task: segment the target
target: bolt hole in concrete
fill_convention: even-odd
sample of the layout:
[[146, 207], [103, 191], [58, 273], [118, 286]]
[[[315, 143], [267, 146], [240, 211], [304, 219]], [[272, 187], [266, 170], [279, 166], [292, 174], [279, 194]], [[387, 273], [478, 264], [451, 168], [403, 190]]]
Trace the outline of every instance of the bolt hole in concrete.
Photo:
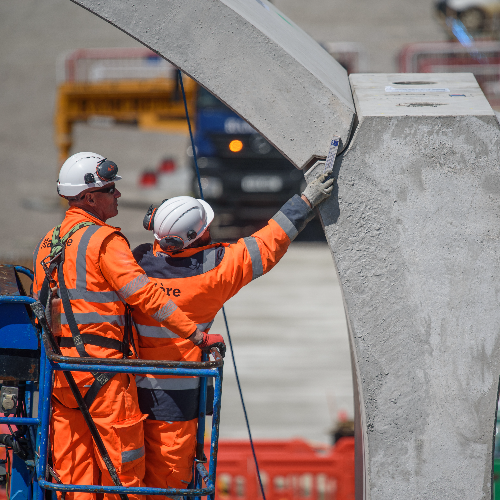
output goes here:
[[416, 81], [404, 81], [400, 82], [393, 82], [393, 85], [424, 85], [428, 86], [431, 85], [435, 85], [438, 83], [436, 82]]
[[423, 103], [415, 103], [403, 104], [399, 104], [396, 106], [409, 107], [436, 107], [445, 105], [447, 104], [437, 103], [421, 102]]

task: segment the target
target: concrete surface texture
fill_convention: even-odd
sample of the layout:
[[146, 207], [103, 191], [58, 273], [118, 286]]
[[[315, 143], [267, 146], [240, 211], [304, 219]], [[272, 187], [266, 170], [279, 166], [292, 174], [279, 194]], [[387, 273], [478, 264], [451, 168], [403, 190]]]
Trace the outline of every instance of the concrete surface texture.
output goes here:
[[332, 136], [340, 136], [342, 150], [349, 137], [354, 115], [354, 108], [346, 71], [314, 40], [266, 0], [216, 0], [205, 2], [194, 0], [181, 0], [165, 2], [143, 2], [139, 4], [133, 0], [112, 0], [104, 3], [96, 0], [72, 0], [106, 20], [164, 57], [212, 92], [259, 131], [300, 170], [317, 157], [323, 158], [327, 156]]
[[[500, 364], [500, 311], [498, 307], [498, 284], [500, 245], [499, 216], [500, 176], [499, 163], [500, 131], [497, 119], [470, 75], [388, 75], [350, 75], [353, 91], [359, 110], [359, 127], [347, 152], [337, 160], [338, 190], [321, 208], [321, 214], [340, 278], [348, 319], [359, 390], [357, 419], [363, 431], [363, 464], [358, 460], [358, 479], [365, 478], [363, 497], [358, 490], [357, 499], [491, 499], [492, 448]], [[385, 90], [402, 81], [408, 82], [396, 93]], [[419, 90], [426, 89], [424, 105]], [[471, 112], [466, 103], [473, 104], [477, 113]]]

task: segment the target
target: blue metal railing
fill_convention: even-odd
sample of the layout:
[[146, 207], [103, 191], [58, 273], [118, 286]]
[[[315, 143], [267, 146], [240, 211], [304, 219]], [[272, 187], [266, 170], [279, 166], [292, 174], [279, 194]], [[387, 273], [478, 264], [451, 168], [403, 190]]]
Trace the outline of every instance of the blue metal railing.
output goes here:
[[0, 296], [0, 303], [12, 303], [29, 305], [36, 302], [36, 300], [32, 298], [24, 296]]
[[[66, 491], [139, 494], [146, 495], [181, 495], [193, 497], [209, 496], [214, 499], [221, 399], [223, 359], [217, 351], [213, 352], [215, 361], [187, 362], [150, 361], [138, 359], [116, 360], [89, 358], [75, 358], [56, 355], [51, 347], [47, 332], [43, 332], [42, 359], [46, 359], [43, 376], [43, 382], [40, 386], [40, 404], [39, 408], [41, 421], [39, 453], [37, 469], [38, 488], [59, 491]], [[179, 489], [171, 488], [127, 487], [111, 486], [62, 484], [52, 483], [46, 480], [46, 472], [48, 452], [48, 429], [50, 417], [50, 396], [54, 371], [101, 371], [115, 373], [149, 374], [160, 375], [193, 376], [201, 377], [202, 387], [206, 389], [207, 377], [214, 377], [214, 396], [211, 441], [211, 453], [208, 461], [209, 473], [205, 468], [204, 464], [200, 461], [201, 457], [197, 456], [195, 482], [194, 488]], [[202, 392], [202, 401], [200, 402], [198, 439], [203, 447], [206, 412], [206, 390]], [[204, 488], [201, 484], [201, 479], [205, 484]]]
[[[25, 404], [27, 417], [0, 417], [0, 423], [28, 426], [32, 449], [37, 451], [35, 455], [35, 474], [28, 472], [34, 468], [19, 459], [18, 464], [24, 465], [24, 481], [19, 480], [15, 487], [19, 488], [33, 480], [33, 492], [30, 488], [22, 494], [26, 499], [43, 500], [45, 490], [68, 492], [89, 492], [193, 497], [197, 500], [204, 496], [214, 499], [215, 493], [217, 458], [223, 371], [223, 359], [217, 350], [212, 350], [213, 361], [208, 359], [208, 355], [204, 353], [201, 363], [193, 362], [154, 361], [138, 359], [124, 359], [114, 360], [98, 358], [83, 358], [67, 357], [56, 354], [53, 348], [53, 335], [40, 324], [42, 329], [41, 338], [38, 328], [33, 325], [33, 334], [39, 337], [41, 354], [40, 361], [38, 418], [32, 418], [34, 383], [27, 383], [26, 400]], [[48, 468], [49, 432], [53, 375], [55, 371], [87, 372], [91, 371], [119, 373], [188, 376], [200, 376], [200, 396], [196, 452], [193, 483], [186, 489], [87, 485], [61, 484], [48, 481]], [[206, 423], [207, 383], [209, 376], [214, 378], [214, 389], [213, 413], [211, 433], [211, 450], [208, 459], [204, 457], [204, 439]], [[0, 304], [24, 304], [28, 306], [38, 301], [30, 297], [19, 295], [1, 295]], [[31, 271], [21, 266], [15, 266], [15, 270], [33, 278]], [[208, 472], [204, 463], [208, 462]]]
[[[2, 305], [2, 312], [9, 311], [7, 322], [2, 322], [2, 327], [10, 327], [8, 334], [1, 332], [5, 335], [12, 335], [14, 331], [19, 333], [24, 342], [13, 342], [10, 338], [7, 343], [8, 348], [24, 348], [27, 352], [37, 350], [38, 342], [36, 330], [32, 324], [25, 308], [19, 306], [28, 306], [36, 301], [32, 297], [21, 295], [0, 295], [0, 305]], [[35, 380], [38, 374], [32, 373], [32, 380], [21, 382], [17, 386], [24, 389], [24, 401], [25, 417], [13, 416], [0, 416], [0, 424], [14, 425], [18, 427], [22, 425], [28, 428], [26, 436], [32, 451], [37, 449], [38, 433], [41, 423], [40, 419], [32, 417], [35, 386]], [[23, 460], [15, 455], [12, 458], [12, 473], [10, 478], [11, 498], [19, 491], [23, 492], [19, 497], [28, 500], [32, 500], [34, 491], [38, 489], [37, 479], [34, 470], [35, 464], [32, 459]], [[15, 277], [19, 288], [20, 282], [17, 273], [21, 273], [33, 279], [33, 275], [30, 270], [21, 266], [13, 266], [16, 272]], [[32, 370], [39, 371], [38, 362], [31, 364]], [[13, 281], [8, 280], [10, 285], [14, 285]], [[14, 321], [10, 326], [8, 321]]]
[[23, 274], [27, 276], [32, 280], [34, 279], [34, 275], [32, 271], [30, 269], [23, 266], [18, 266], [17, 264], [14, 268], [16, 272]]

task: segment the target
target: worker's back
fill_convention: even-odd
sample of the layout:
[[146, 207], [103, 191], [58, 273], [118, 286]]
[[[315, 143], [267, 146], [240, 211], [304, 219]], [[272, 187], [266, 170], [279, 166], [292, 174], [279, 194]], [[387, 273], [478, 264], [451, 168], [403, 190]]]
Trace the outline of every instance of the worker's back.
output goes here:
[[[209, 352], [212, 346], [218, 349], [224, 357], [225, 347], [222, 336], [206, 333], [220, 308], [246, 284], [268, 272], [284, 255], [293, 239], [305, 225], [313, 213], [311, 209], [332, 192], [334, 180], [324, 174], [307, 188], [310, 198], [305, 194], [291, 198], [265, 227], [251, 236], [240, 240], [235, 244], [215, 244], [203, 246], [210, 241], [209, 227], [214, 215], [212, 208], [205, 202], [188, 197], [179, 197], [164, 201], [159, 208], [150, 207], [143, 221], [143, 228], [154, 231], [156, 243], [141, 245], [133, 251], [135, 259], [155, 285], [162, 288], [197, 326], [203, 332], [202, 336], [193, 335], [190, 340], [180, 340], [154, 320], [136, 312], [134, 317], [139, 335], [139, 354], [142, 359], [180, 361], [199, 361], [202, 351]], [[136, 376], [140, 409], [147, 417], [144, 423], [146, 458], [146, 483], [150, 486], [163, 487], [167, 485], [185, 486], [190, 481], [196, 445], [196, 433], [200, 396], [200, 381], [198, 377], [168, 377], [154, 375]], [[208, 390], [206, 408], [209, 408], [210, 390]]]
[[[287, 235], [273, 219], [270, 224], [250, 237], [240, 240], [236, 244], [219, 243], [196, 248], [187, 249], [175, 254], [163, 252], [157, 243], [139, 245], [132, 253], [151, 281], [166, 291], [191, 320], [198, 324], [200, 330], [204, 331], [209, 329], [217, 313], [227, 300], [255, 278], [267, 272], [277, 263], [287, 250], [290, 241]], [[144, 359], [158, 359], [200, 361], [202, 352], [191, 342], [177, 337], [149, 316], [134, 311], [134, 319], [138, 329], [139, 337], [140, 357]]]

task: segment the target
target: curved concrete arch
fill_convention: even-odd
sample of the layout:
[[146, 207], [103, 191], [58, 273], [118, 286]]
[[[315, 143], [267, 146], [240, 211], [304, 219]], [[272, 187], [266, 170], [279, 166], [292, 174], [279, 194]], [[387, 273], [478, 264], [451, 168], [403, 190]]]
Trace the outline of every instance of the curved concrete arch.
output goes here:
[[[341, 283], [347, 314], [355, 374], [358, 426], [357, 447], [357, 500], [399, 499], [484, 500], [491, 497], [492, 452], [500, 363], [500, 318], [498, 276], [500, 272], [500, 127], [494, 114], [472, 74], [387, 75], [350, 75], [359, 124], [349, 149], [336, 159], [334, 171], [338, 181], [334, 194], [319, 209]], [[73, 0], [156, 51], [210, 90], [254, 126], [301, 169], [315, 158], [326, 156], [332, 135], [339, 135], [345, 147], [355, 113], [346, 72], [316, 44], [265, 0], [143, 0], [138, 4], [131, 0]], [[318, 168], [311, 168], [305, 176], [314, 176]]]
[[310, 37], [266, 0], [178, 0], [137, 2], [133, 0], [71, 0], [118, 28], [164, 57], [215, 95], [246, 120], [288, 158], [297, 168], [302, 169], [314, 159], [326, 157], [332, 136], [339, 135], [341, 150], [348, 141], [355, 113], [348, 77], [344, 68], [339, 64]]

